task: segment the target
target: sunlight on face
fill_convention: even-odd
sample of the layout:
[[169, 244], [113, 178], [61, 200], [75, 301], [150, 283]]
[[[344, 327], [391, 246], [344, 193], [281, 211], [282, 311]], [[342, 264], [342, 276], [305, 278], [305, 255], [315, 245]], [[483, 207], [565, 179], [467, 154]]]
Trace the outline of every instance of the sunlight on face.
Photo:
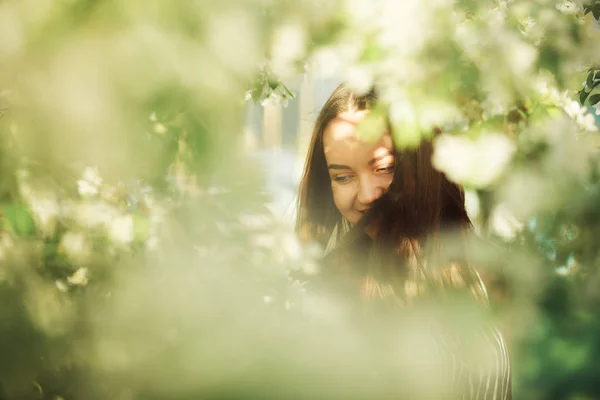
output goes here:
[[323, 138], [325, 156], [331, 181], [334, 203], [342, 215], [352, 224], [357, 223], [375, 200], [385, 192], [391, 183], [394, 173], [394, 158], [392, 138], [389, 133], [384, 134], [377, 143], [369, 143], [358, 139], [355, 135], [356, 125], [362, 121], [367, 114], [369, 110], [342, 112], [326, 126]]

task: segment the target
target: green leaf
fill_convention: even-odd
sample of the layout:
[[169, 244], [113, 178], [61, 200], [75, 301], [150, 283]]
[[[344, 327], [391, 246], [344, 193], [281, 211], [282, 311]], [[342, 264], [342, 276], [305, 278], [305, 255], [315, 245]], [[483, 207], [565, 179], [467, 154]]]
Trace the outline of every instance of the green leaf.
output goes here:
[[261, 90], [258, 88], [253, 88], [251, 92], [251, 96], [254, 103], [259, 103], [261, 95]]
[[33, 234], [35, 230], [35, 222], [29, 210], [25, 205], [19, 204], [10, 204], [2, 207], [2, 216], [8, 230], [20, 236], [27, 236]]
[[280, 86], [285, 91], [286, 95], [290, 97], [291, 98], [295, 98], [295, 96], [294, 94], [285, 84], [281, 83]]
[[595, 94], [589, 97], [589, 103], [590, 105], [594, 105], [600, 102], [600, 94]]
[[580, 103], [582, 106], [585, 102], [590, 93], [591, 92], [586, 92], [586, 91], [582, 89], [579, 93], [579, 97]]
[[586, 81], [586, 85], [590, 90], [593, 88], [594, 84], [593, 75], [594, 77], [594, 70], [590, 70], [587, 77]]
[[592, 6], [592, 12], [593, 16], [597, 21], [600, 20], [600, 3], [597, 3]]
[[420, 144], [422, 137], [422, 132], [418, 125], [404, 122], [393, 124], [392, 130], [392, 134], [396, 148], [400, 150], [408, 148], [416, 148]]
[[381, 137], [386, 131], [388, 127], [387, 117], [384, 111], [376, 108], [367, 114], [367, 115], [358, 125], [356, 129], [356, 136], [359, 138], [368, 142], [375, 142], [381, 138]]
[[360, 58], [361, 61], [366, 62], [372, 62], [381, 60], [385, 57], [385, 53], [380, 46], [375, 43], [369, 43], [365, 48]]

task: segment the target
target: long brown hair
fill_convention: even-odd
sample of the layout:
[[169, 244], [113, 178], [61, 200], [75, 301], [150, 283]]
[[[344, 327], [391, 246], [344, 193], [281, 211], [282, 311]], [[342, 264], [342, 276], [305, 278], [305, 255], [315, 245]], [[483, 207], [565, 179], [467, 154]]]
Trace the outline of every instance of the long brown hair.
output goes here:
[[[406, 277], [407, 260], [416, 256], [430, 259], [439, 253], [439, 239], [442, 232], [452, 229], [463, 231], [470, 229], [471, 223], [465, 208], [464, 192], [459, 186], [448, 180], [444, 174], [434, 168], [431, 161], [433, 150], [431, 140], [425, 140], [418, 147], [395, 152], [395, 173], [391, 184], [386, 192], [373, 205], [365, 217], [348, 233], [336, 252], [345, 252], [357, 247], [351, 242], [363, 233], [366, 225], [376, 223], [377, 233], [372, 245], [369, 259], [368, 274], [384, 280], [392, 274], [396, 277]], [[296, 230], [301, 239], [315, 241], [325, 246], [342, 218], [334, 203], [331, 184], [323, 148], [323, 134], [329, 122], [343, 112], [370, 109], [378, 99], [376, 93], [372, 92], [360, 97], [342, 83], [334, 91], [323, 107], [317, 119], [310, 143], [304, 171], [299, 190]], [[465, 263], [464, 252], [459, 251], [459, 256], [454, 261]]]
[[328, 124], [340, 114], [344, 112], [370, 109], [376, 100], [376, 94], [372, 92], [359, 97], [342, 83], [332, 93], [322, 108], [316, 121], [308, 149], [308, 153], [301, 182], [299, 186], [296, 231], [302, 240], [314, 240], [324, 246], [332, 233], [336, 224], [340, 222], [342, 217], [334, 203], [330, 178], [324, 153], [323, 140], [324, 132]]

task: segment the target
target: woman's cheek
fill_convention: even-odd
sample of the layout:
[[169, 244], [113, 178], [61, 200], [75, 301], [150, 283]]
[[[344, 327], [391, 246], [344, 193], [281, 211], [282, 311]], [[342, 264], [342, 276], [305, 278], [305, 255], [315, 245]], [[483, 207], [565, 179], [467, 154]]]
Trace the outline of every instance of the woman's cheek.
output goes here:
[[388, 189], [391, 184], [393, 179], [393, 175], [387, 175], [381, 177], [380, 185], [383, 189], [384, 191]]
[[334, 202], [336, 206], [342, 215], [346, 216], [352, 210], [353, 200], [351, 185], [346, 185], [342, 186], [333, 186], [333, 194]]

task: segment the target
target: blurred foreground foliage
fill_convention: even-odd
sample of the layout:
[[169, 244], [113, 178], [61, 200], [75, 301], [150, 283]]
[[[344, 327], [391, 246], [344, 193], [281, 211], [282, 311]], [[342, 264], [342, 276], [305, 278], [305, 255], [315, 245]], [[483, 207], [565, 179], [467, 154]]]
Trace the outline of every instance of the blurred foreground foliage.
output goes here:
[[[508, 320], [513, 354], [515, 399], [599, 399], [597, 360], [600, 356], [600, 316], [597, 311], [600, 291], [598, 121], [600, 106], [600, 2], [556, 1], [313, 1], [283, 2], [259, 0], [208, 2], [6, 0], [0, 4], [0, 398], [5, 399], [381, 398], [396, 385], [413, 398], [443, 398], [434, 391], [415, 395], [411, 386], [437, 375], [427, 362], [416, 369], [408, 361], [425, 356], [418, 318], [407, 311], [381, 330], [368, 330], [367, 336], [397, 335], [398, 349], [369, 354], [345, 305], [306, 291], [294, 272], [318, 273], [319, 248], [301, 248], [289, 224], [272, 213], [261, 170], [245, 153], [241, 134], [246, 100], [283, 103], [293, 95], [283, 83], [308, 66], [325, 75], [340, 76], [359, 92], [376, 87], [382, 95], [375, 114], [391, 119], [397, 145], [413, 147], [437, 126], [445, 132], [435, 139], [435, 166], [471, 191], [476, 226], [489, 245], [473, 245], [473, 260], [486, 274], [504, 277], [506, 301], [496, 303], [495, 317], [502, 325]], [[384, 371], [402, 371], [389, 380], [364, 377], [360, 369], [371, 362]], [[463, 307], [461, 314], [474, 321], [476, 316]], [[370, 139], [380, 133], [361, 130]]]

